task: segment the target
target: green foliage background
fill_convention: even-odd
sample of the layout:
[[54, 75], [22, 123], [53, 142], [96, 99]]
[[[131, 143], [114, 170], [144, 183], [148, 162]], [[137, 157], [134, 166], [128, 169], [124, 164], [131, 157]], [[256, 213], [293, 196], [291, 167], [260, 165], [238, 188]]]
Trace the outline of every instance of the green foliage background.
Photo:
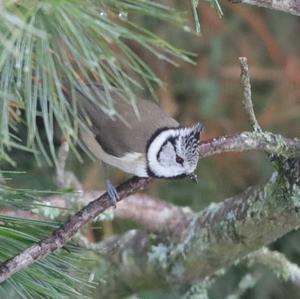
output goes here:
[[[248, 57], [251, 75], [254, 104], [259, 122], [265, 129], [293, 137], [299, 137], [300, 60], [299, 18], [273, 11], [240, 5], [232, 5], [225, 1], [220, 2], [223, 18], [216, 2], [200, 2], [196, 10], [192, 6], [199, 1], [119, 1], [115, 0], [95, 1], [32, 1], [1, 1], [0, 52], [0, 149], [2, 176], [0, 195], [0, 259], [4, 260], [47, 235], [61, 222], [78, 208], [74, 194], [57, 188], [55, 181], [56, 152], [63, 136], [70, 142], [76, 141], [79, 122], [74, 109], [67, 102], [61, 87], [62, 80], [70, 80], [71, 88], [82, 87], [82, 81], [90, 79], [102, 81], [107, 89], [107, 99], [99, 104], [109, 114], [116, 114], [110, 100], [111, 85], [124, 89], [124, 100], [130, 100], [134, 109], [139, 96], [158, 98], [162, 107], [184, 124], [190, 124], [200, 120], [206, 127], [204, 139], [247, 130], [249, 126], [242, 107], [238, 60], [239, 55]], [[107, 271], [105, 260], [90, 251], [81, 249], [72, 244], [65, 249], [35, 264], [0, 286], [0, 298], [97, 298], [97, 287], [101, 288]], [[198, 171], [201, 182], [196, 186], [188, 181], [157, 181], [146, 191], [178, 205], [189, 206], [197, 212], [212, 202], [220, 201], [268, 178], [273, 169], [263, 153], [226, 154], [200, 161]], [[254, 286], [246, 290], [239, 298], [300, 298], [299, 289], [279, 279], [268, 270], [235, 265], [208, 288], [209, 298], [229, 298], [240, 291], [239, 284], [246, 273], [258, 278]], [[74, 145], [66, 168], [73, 171], [87, 189], [102, 189], [104, 180], [100, 165], [90, 160], [79, 146]], [[86, 230], [97, 240], [133, 228], [134, 224], [115, 220], [95, 223]], [[294, 262], [299, 263], [299, 234], [296, 230], [270, 246], [284, 253]], [[53, 194], [53, 190], [68, 197], [71, 204], [64, 210], [50, 209], [43, 199]], [[135, 295], [139, 298], [181, 298], [179, 294], [164, 290], [146, 290]], [[29, 220], [24, 216], [8, 213], [18, 210], [30, 213], [38, 211], [50, 220]], [[125, 180], [123, 173], [114, 170], [111, 175], [115, 183]], [[123, 293], [134, 295], [136, 290], [127, 290]], [[93, 100], [86, 89], [86, 96]]]

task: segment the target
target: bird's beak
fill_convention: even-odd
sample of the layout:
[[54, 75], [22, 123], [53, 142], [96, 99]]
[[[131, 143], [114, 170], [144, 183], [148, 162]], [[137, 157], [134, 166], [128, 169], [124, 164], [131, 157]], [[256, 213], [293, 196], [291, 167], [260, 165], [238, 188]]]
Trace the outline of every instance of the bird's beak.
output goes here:
[[198, 178], [196, 174], [194, 173], [192, 173], [187, 176], [196, 183], [198, 183]]

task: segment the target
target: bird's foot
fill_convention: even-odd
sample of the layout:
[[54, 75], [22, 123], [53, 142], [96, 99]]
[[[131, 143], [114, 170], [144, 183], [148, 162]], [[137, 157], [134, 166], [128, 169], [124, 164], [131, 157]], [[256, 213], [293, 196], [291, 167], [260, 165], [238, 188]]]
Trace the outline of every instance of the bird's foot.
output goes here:
[[106, 182], [106, 190], [108, 194], [110, 200], [114, 208], [116, 208], [117, 201], [121, 198], [120, 197], [115, 187], [111, 182], [112, 181], [108, 180]]

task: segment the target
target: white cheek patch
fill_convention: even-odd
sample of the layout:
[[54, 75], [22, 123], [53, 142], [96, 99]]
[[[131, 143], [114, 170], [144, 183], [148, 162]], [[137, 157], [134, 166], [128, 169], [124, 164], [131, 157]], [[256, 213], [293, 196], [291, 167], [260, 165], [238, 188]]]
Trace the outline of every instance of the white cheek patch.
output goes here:
[[175, 154], [173, 145], [169, 142], [167, 144], [163, 146], [163, 148], [159, 154], [158, 159], [159, 163], [165, 167], [170, 167], [173, 163], [174, 165], [175, 158]]
[[166, 140], [173, 137], [177, 138], [179, 131], [175, 129], [169, 129], [164, 131], [157, 135], [151, 143], [148, 149], [147, 154], [148, 166], [150, 170], [155, 176], [162, 177], [174, 177], [185, 173], [184, 168], [176, 163], [175, 158], [174, 146], [170, 143], [166, 145], [167, 149], [170, 153], [165, 155], [163, 159], [161, 156], [161, 161], [158, 162], [157, 155], [161, 149], [162, 145], [164, 144]]

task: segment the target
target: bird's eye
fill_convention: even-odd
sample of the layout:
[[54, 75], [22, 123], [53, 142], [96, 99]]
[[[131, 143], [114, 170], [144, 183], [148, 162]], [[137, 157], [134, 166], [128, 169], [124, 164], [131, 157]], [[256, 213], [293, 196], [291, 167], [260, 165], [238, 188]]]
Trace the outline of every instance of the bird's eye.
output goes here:
[[184, 161], [182, 157], [181, 159], [181, 157], [177, 155], [176, 157], [176, 161], [177, 163], [182, 165]]

